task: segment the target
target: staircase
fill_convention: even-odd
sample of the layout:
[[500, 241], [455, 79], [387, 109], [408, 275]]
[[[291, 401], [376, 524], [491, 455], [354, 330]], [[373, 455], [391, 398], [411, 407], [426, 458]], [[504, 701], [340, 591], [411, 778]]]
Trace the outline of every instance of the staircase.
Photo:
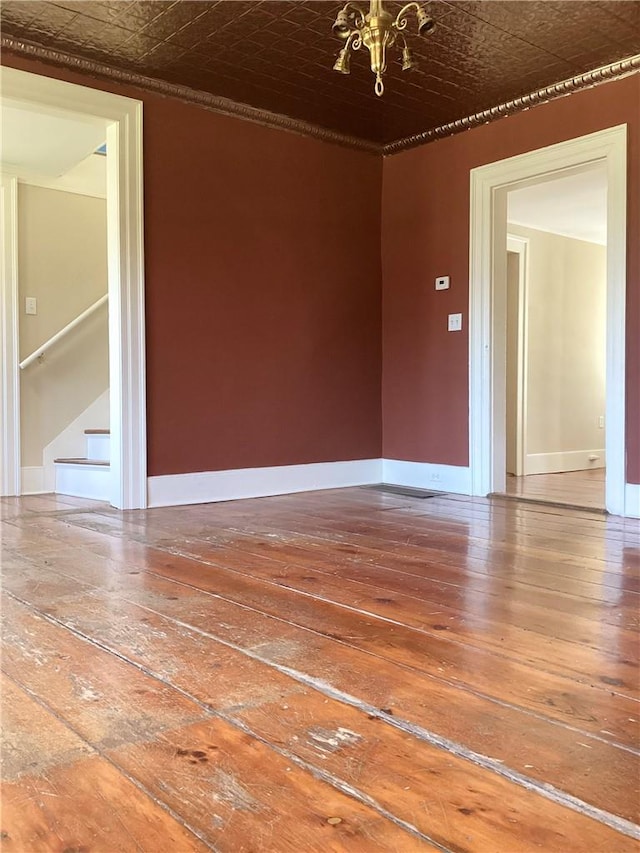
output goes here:
[[54, 460], [56, 472], [55, 489], [56, 493], [98, 500], [107, 501], [111, 498], [110, 453], [110, 429], [88, 429], [84, 430], [87, 456], [75, 458], [58, 458]]

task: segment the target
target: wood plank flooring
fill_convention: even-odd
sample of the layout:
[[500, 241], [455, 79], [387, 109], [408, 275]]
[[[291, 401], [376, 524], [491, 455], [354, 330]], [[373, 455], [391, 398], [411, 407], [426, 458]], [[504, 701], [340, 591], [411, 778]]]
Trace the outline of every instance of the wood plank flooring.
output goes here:
[[605, 468], [591, 470], [521, 476], [507, 475], [506, 488], [506, 495], [526, 500], [558, 503], [576, 507], [582, 507], [605, 510]]
[[120, 513], [102, 504], [57, 495], [0, 500], [2, 544], [2, 714], [3, 734], [2, 851], [26, 853], [176, 853], [211, 850], [223, 853], [417, 851], [460, 853], [625, 853], [638, 850], [640, 801], [638, 644], [640, 588], [640, 523], [587, 512], [511, 501], [443, 496], [424, 500], [360, 488], [207, 505]]

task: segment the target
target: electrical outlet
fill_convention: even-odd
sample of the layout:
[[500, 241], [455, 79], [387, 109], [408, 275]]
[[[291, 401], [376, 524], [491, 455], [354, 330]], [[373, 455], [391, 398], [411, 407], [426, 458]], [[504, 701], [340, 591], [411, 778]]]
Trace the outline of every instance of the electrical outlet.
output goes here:
[[439, 482], [440, 480], [440, 474], [436, 472], [432, 472], [430, 476], [431, 481], [435, 482]]
[[602, 414], [598, 419], [598, 426], [600, 429], [604, 429], [605, 425], [605, 418]]
[[25, 302], [25, 313], [28, 315], [37, 315], [37, 302], [36, 298], [32, 297], [26, 297]]

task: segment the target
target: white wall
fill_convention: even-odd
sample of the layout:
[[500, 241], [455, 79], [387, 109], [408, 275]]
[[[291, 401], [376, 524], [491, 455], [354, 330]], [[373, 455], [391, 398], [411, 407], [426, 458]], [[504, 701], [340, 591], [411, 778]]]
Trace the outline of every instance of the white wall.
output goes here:
[[[84, 310], [107, 292], [106, 201], [102, 199], [21, 184], [18, 194], [19, 290], [19, 313], [20, 361], [29, 355]], [[50, 349], [42, 363], [35, 362], [21, 371], [21, 425], [22, 467], [31, 469], [43, 466], [43, 450], [108, 388], [108, 308], [104, 306], [67, 337]], [[26, 296], [37, 298], [37, 316], [25, 315]], [[95, 428], [108, 427], [108, 422], [92, 424]], [[83, 454], [83, 446], [78, 446], [76, 455]]]
[[[605, 464], [604, 445], [604, 429], [598, 425], [605, 412], [606, 328], [606, 246], [509, 224], [509, 233], [529, 238], [529, 263], [526, 304], [528, 335], [526, 358], [527, 386], [524, 473], [542, 473], [600, 467]], [[588, 459], [594, 455], [599, 457], [595, 462]]]

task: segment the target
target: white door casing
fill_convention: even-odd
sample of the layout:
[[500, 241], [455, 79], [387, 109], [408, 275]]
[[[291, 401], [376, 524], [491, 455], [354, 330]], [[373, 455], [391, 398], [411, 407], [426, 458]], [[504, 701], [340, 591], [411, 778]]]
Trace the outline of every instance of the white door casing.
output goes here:
[[505, 488], [505, 358], [506, 196], [509, 189], [558, 177], [564, 172], [598, 161], [606, 162], [608, 187], [607, 198], [606, 443], [606, 509], [613, 514], [625, 515], [625, 308], [626, 286], [626, 168], [627, 125], [621, 125], [473, 169], [470, 175], [471, 206], [470, 213], [470, 304], [469, 308], [470, 460], [472, 495], [485, 495]]
[[18, 271], [17, 212], [17, 178], [2, 174], [0, 181], [0, 226], [2, 230], [2, 258], [0, 264], [0, 332], [1, 337], [0, 356], [0, 397], [2, 409], [0, 424], [0, 495], [15, 496], [21, 494], [20, 441], [20, 386], [18, 372]]
[[[144, 301], [142, 103], [132, 99], [4, 67], [0, 74], [3, 100], [19, 102], [21, 109], [32, 107], [34, 111], [81, 117], [89, 122], [103, 121], [107, 139], [107, 222], [109, 317], [110, 402], [112, 505], [120, 509], [144, 508], [147, 504], [145, 352]], [[3, 364], [2, 422], [19, 432], [19, 399], [5, 393], [4, 372], [11, 372], [17, 384], [17, 344], [11, 364]], [[4, 472], [20, 466], [19, 449], [17, 459], [14, 444], [3, 440], [0, 447], [3, 494], [7, 493]], [[10, 323], [16, 323], [18, 317], [10, 317], [11, 304], [3, 285], [2, 341], [11, 339]]]

